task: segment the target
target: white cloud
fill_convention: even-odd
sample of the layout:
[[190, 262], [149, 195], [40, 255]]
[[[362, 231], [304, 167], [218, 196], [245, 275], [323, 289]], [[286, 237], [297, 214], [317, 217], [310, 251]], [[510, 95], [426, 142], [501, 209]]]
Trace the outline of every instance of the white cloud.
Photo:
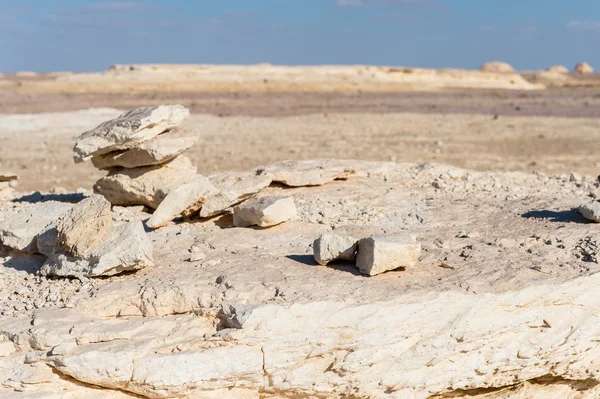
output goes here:
[[593, 32], [600, 32], [600, 21], [584, 21], [572, 20], [567, 23], [566, 29], [574, 31]]

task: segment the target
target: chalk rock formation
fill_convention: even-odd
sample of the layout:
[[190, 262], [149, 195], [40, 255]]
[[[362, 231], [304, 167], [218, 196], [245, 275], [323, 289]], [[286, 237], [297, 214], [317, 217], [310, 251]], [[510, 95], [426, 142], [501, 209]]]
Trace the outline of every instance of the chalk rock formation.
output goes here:
[[483, 64], [480, 68], [481, 72], [502, 73], [510, 73], [514, 72], [514, 68], [509, 64], [504, 62], [498, 62], [494, 61], [496, 62], [490, 62]]
[[123, 114], [117, 118], [103, 123], [95, 128], [82, 134], [77, 140], [74, 148], [75, 156], [75, 162], [83, 162], [94, 156], [104, 154], [112, 151], [131, 148], [138, 144], [151, 139], [164, 132], [179, 125], [190, 114], [187, 109], [179, 105], [162, 105], [157, 107], [141, 107]]
[[561, 65], [553, 65], [547, 69], [547, 72], [559, 73], [563, 73], [564, 74], [569, 73], [569, 69], [565, 66]]
[[197, 177], [196, 169], [188, 158], [182, 155], [162, 165], [150, 166], [130, 169], [124, 168], [113, 168], [108, 175], [97, 182], [94, 187], [94, 192], [102, 195], [114, 205], [145, 205], [155, 209], [171, 190], [191, 181]]
[[411, 267], [417, 264], [421, 251], [421, 245], [412, 237], [406, 233], [393, 233], [395, 234], [375, 235], [361, 239], [358, 243], [358, 252], [356, 261], [356, 265], [359, 269], [361, 273], [372, 276], [401, 267]]
[[156, 209], [152, 216], [148, 221], [147, 226], [153, 228], [157, 228], [165, 225], [175, 218], [181, 215], [189, 216], [197, 212], [203, 205], [206, 200], [216, 194], [218, 191], [214, 185], [206, 178], [200, 175], [196, 175], [193, 181], [175, 188], [173, 188]]
[[199, 138], [197, 131], [176, 128], [161, 134], [160, 134], [150, 141], [146, 141], [132, 148], [125, 150], [112, 152], [102, 155], [95, 156], [91, 159], [94, 166], [99, 169], [105, 169], [117, 167], [134, 168], [144, 166], [156, 165], [165, 163], [173, 159], [191, 147]]
[[600, 224], [600, 203], [595, 202], [591, 203], [583, 204], [578, 207], [578, 211], [587, 219]]
[[333, 233], [324, 234], [314, 241], [313, 246], [315, 261], [321, 265], [326, 265], [335, 260], [353, 260], [356, 254], [358, 240], [353, 237], [341, 235]]
[[228, 187], [224, 188], [215, 195], [209, 198], [202, 206], [200, 213], [200, 217], [210, 217], [218, 215], [228, 208], [237, 204], [243, 201], [267, 187], [271, 184], [272, 180], [270, 176], [251, 176], [240, 180]]
[[56, 221], [61, 215], [72, 207], [72, 204], [50, 201], [38, 203], [0, 221], [0, 240], [5, 246], [22, 251], [32, 253], [37, 253], [37, 237], [40, 233], [44, 232], [48, 225]]
[[293, 197], [285, 196], [266, 196], [243, 203], [235, 207], [233, 213], [235, 227], [244, 227], [256, 225], [260, 227], [267, 227], [276, 225], [287, 221], [295, 217], [297, 213]]
[[96, 247], [102, 241], [109, 230], [112, 221], [111, 214], [111, 204], [102, 196], [98, 195], [94, 195], [79, 202], [61, 216], [56, 223], [57, 238], [58, 244], [63, 250], [71, 253], [76, 256], [87, 257]]
[[273, 164], [266, 167], [257, 169], [257, 174], [263, 175], [271, 177], [272, 181], [282, 183], [291, 187], [323, 185], [337, 179], [345, 179], [353, 175], [355, 171], [344, 164], [343, 161], [329, 160], [306, 160], [304, 161], [284, 161]]
[[594, 72], [593, 68], [589, 64], [585, 62], [581, 62], [576, 65], [574, 69], [574, 72], [581, 74], [590, 74]]

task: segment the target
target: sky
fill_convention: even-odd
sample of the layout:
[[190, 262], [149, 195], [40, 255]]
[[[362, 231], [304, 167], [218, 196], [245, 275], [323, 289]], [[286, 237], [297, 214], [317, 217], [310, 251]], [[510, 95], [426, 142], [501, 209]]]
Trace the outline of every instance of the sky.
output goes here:
[[281, 65], [360, 64], [435, 68], [450, 67], [476, 69], [486, 61], [505, 61], [520, 70], [544, 69], [557, 63], [570, 67], [583, 60], [600, 69], [600, 0], [140, 0], [130, 1], [108, 0], [0, 0], [0, 72], [33, 71], [101, 71], [114, 64], [153, 63], [251, 64], [265, 62]]

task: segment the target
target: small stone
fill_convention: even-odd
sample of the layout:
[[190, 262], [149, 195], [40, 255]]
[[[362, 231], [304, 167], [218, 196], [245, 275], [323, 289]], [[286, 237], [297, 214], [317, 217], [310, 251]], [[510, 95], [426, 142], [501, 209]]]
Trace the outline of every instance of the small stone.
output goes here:
[[160, 204], [147, 222], [147, 226], [151, 228], [156, 228], [161, 227], [167, 224], [175, 218], [181, 215], [191, 215], [198, 211], [206, 200], [216, 194], [218, 191], [212, 183], [205, 177], [201, 175], [197, 175], [193, 182], [185, 184], [170, 191], [169, 193]]
[[200, 213], [200, 217], [206, 218], [218, 215], [228, 208], [240, 203], [252, 195], [257, 193], [270, 185], [272, 180], [271, 177], [262, 175], [243, 179], [229, 187], [222, 190], [207, 200], [202, 206]]
[[120, 167], [131, 168], [162, 164], [175, 158], [189, 148], [194, 145], [199, 138], [199, 133], [194, 130], [188, 130], [176, 128], [161, 134], [150, 140], [142, 143], [133, 148], [95, 156], [91, 159], [94, 166], [99, 169], [106, 169], [114, 167]]
[[457, 235], [456, 237], [459, 238], [479, 238], [480, 236], [479, 232], [474, 231], [472, 232], [461, 230]]
[[504, 238], [496, 240], [494, 244], [497, 246], [505, 248], [513, 248], [517, 246], [517, 242], [515, 240], [507, 238]]
[[313, 246], [315, 260], [321, 265], [326, 265], [331, 262], [338, 259], [346, 260], [350, 260], [354, 259], [358, 245], [357, 244], [357, 239], [353, 237], [340, 235], [331, 233], [324, 234], [314, 241]]
[[576, 173], [571, 173], [570, 177], [570, 181], [573, 182], [580, 182], [584, 179], [583, 178], [580, 174]]
[[390, 233], [392, 234], [373, 235], [373, 236], [361, 239], [358, 243], [358, 251], [356, 261], [357, 266], [361, 273], [372, 276], [401, 267], [411, 267], [417, 265], [421, 250], [421, 245], [410, 235], [406, 233]]
[[594, 222], [600, 223], [600, 203], [596, 202], [591, 203], [583, 204], [578, 207], [579, 213], [585, 218]]
[[155, 107], [141, 107], [120, 115], [118, 118], [105, 122], [93, 129], [84, 133], [77, 138], [74, 150], [75, 154], [74, 159], [76, 163], [84, 162], [94, 156], [108, 153], [112, 151], [132, 148], [143, 142], [151, 139], [163, 132], [179, 125], [189, 114], [189, 110], [180, 105], [163, 105]]
[[56, 228], [58, 236], [58, 243], [61, 248], [72, 255], [80, 257], [86, 257], [100, 244], [109, 230], [112, 221], [111, 212], [111, 205], [102, 195], [93, 195], [76, 204], [59, 218], [56, 223]]
[[119, 168], [114, 169], [105, 177], [97, 181], [94, 187], [94, 192], [103, 195], [111, 204], [124, 206], [137, 205], [144, 205], [155, 209], [171, 190], [194, 180], [197, 176], [196, 169], [188, 158], [182, 155], [163, 165], [142, 167], [133, 169]]
[[267, 227], [276, 225], [287, 221], [295, 217], [297, 213], [293, 197], [281, 196], [267, 196], [251, 201], [247, 202], [235, 207], [233, 212], [234, 220], [234, 226], [239, 227], [245, 227], [255, 225], [262, 227]]
[[204, 252], [200, 252], [192, 252], [190, 257], [189, 260], [191, 262], [196, 262], [202, 260], [203, 260], [206, 258], [206, 254]]

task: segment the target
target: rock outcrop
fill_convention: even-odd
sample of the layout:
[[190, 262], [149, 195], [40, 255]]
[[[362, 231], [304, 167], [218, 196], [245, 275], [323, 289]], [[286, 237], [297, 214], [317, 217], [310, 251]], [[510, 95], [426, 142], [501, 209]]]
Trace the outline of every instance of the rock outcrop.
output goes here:
[[589, 64], [585, 62], [580, 62], [582, 63], [578, 63], [574, 68], [574, 72], [581, 74], [590, 74], [594, 72], [593, 68]]
[[504, 62], [493, 61], [495, 62], [490, 62], [483, 64], [480, 68], [481, 72], [502, 73], [511, 73], [515, 72], [513, 67], [509, 64]]
[[562, 73], [564, 74], [569, 73], [569, 69], [565, 66], [561, 65], [554, 65], [548, 68], [547, 67], [547, 72], [558, 73]]

